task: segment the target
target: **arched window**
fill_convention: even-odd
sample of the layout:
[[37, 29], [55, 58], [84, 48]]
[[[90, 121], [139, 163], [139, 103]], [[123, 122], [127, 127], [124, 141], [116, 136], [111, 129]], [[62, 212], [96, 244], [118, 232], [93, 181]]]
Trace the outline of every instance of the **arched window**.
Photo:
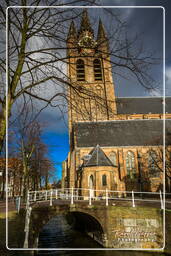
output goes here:
[[85, 81], [85, 72], [84, 61], [82, 59], [78, 59], [76, 63], [76, 67], [77, 77], [77, 81]]
[[126, 165], [127, 175], [131, 177], [132, 179], [136, 173], [135, 166], [135, 157], [133, 152], [129, 151], [127, 152], [126, 161]]
[[148, 155], [148, 159], [149, 175], [151, 177], [158, 177], [160, 176], [160, 172], [158, 166], [157, 167], [158, 161], [157, 154], [153, 151], [149, 151]]
[[109, 158], [110, 160], [113, 164], [115, 167], [117, 165], [116, 158], [116, 153], [115, 152], [111, 152], [109, 155]]
[[101, 61], [99, 59], [95, 59], [93, 63], [94, 71], [94, 77], [95, 81], [99, 81], [100, 80], [101, 82], [102, 78], [102, 74]]
[[106, 186], [107, 184], [107, 178], [105, 174], [103, 175], [102, 176], [102, 186]]
[[90, 175], [89, 180], [89, 188], [93, 188], [94, 186], [94, 182], [93, 175]]

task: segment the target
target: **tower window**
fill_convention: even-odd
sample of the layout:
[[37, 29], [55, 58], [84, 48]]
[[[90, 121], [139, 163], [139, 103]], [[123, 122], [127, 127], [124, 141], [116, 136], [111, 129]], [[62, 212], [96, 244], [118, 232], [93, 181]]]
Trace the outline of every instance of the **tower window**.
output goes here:
[[106, 186], [107, 184], [107, 179], [106, 175], [102, 175], [102, 186]]
[[93, 63], [94, 71], [94, 77], [95, 81], [99, 81], [100, 80], [101, 82], [102, 78], [102, 74], [101, 61], [99, 59], [95, 59]]
[[85, 81], [85, 72], [84, 61], [82, 59], [78, 59], [76, 63], [76, 67], [77, 77], [77, 81]]

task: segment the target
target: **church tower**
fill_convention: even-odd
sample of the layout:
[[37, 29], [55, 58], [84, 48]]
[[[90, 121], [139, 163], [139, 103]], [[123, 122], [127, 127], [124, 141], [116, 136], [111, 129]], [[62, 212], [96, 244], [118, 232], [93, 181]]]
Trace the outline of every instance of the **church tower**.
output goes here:
[[82, 18], [80, 28], [77, 30], [73, 21], [71, 23], [68, 34], [67, 41], [68, 72], [68, 75], [70, 86], [68, 94], [69, 100], [69, 130], [71, 135], [73, 124], [80, 121], [101, 121], [114, 119], [114, 115], [116, 114], [116, 107], [114, 87], [112, 76], [111, 64], [110, 60], [109, 51], [108, 39], [106, 35], [104, 27], [100, 19], [99, 23], [97, 37], [95, 40], [94, 33], [88, 15], [87, 9], [83, 9]]

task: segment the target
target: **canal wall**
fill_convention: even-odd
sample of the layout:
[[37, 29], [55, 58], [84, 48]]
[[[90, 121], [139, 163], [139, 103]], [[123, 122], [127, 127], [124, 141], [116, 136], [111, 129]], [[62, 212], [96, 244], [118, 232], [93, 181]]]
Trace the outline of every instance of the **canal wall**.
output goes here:
[[163, 212], [159, 209], [146, 207], [114, 207], [116, 208], [111, 207], [108, 212], [108, 236], [109, 238], [108, 243], [108, 247], [117, 248], [144, 248], [159, 249], [163, 247]]

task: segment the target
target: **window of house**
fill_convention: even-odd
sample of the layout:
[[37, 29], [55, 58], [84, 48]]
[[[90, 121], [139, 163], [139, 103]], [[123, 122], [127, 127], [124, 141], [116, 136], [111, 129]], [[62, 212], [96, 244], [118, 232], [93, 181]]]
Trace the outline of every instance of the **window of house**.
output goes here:
[[110, 160], [113, 164], [115, 167], [117, 165], [116, 158], [116, 153], [115, 152], [111, 152], [109, 155], [109, 158]]
[[102, 186], [106, 186], [107, 184], [107, 178], [105, 174], [103, 175], [102, 176]]
[[134, 178], [136, 174], [135, 161], [135, 157], [133, 152], [129, 151], [127, 152], [126, 161], [126, 166], [127, 174], [130, 178]]
[[99, 59], [95, 59], [93, 63], [94, 71], [94, 77], [95, 81], [99, 81], [100, 80], [101, 82], [102, 78], [102, 74], [101, 61]]
[[77, 77], [77, 81], [85, 81], [85, 68], [84, 61], [82, 59], [78, 59], [76, 63], [76, 67]]

